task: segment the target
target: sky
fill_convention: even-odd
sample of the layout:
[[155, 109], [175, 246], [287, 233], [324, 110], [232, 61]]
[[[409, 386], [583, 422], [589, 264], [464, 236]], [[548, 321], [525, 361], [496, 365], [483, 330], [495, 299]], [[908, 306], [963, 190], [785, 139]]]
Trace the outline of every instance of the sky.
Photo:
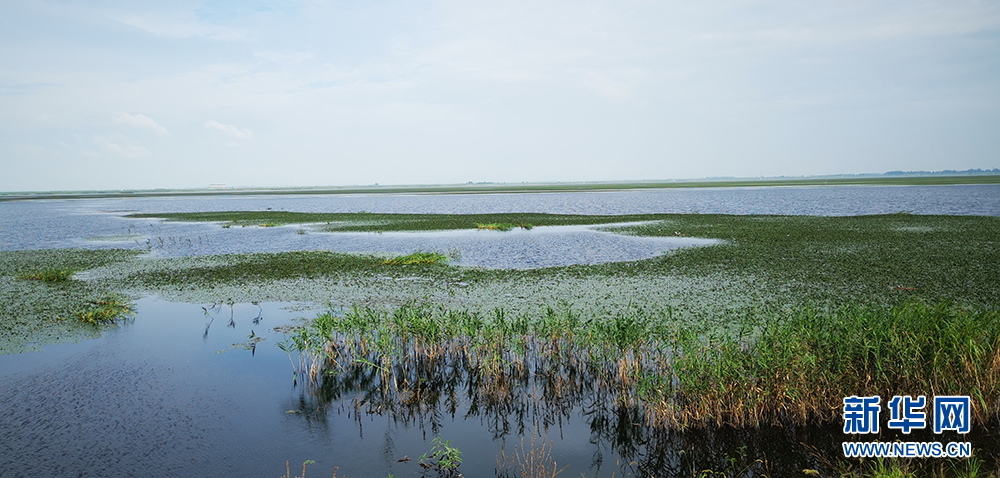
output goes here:
[[0, 1], [0, 191], [195, 188], [216, 184], [259, 187], [490, 182], [602, 181], [878, 173], [896, 170], [1000, 168], [1000, 1], [755, 1], [425, 0], [313, 1]]

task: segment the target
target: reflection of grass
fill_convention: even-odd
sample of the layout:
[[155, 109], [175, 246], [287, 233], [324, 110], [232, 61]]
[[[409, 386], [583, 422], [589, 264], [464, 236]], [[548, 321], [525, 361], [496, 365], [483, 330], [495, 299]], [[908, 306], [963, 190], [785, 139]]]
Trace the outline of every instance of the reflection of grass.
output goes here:
[[[735, 326], [726, 331], [708, 323], [692, 325], [678, 323], [660, 311], [636, 309], [627, 314], [596, 318], [580, 317], [570, 310], [550, 311], [541, 317], [507, 315], [500, 309], [491, 314], [413, 304], [395, 309], [357, 309], [320, 314], [309, 327], [314, 361], [321, 364], [308, 388], [313, 403], [301, 411], [332, 409], [333, 402], [364, 394], [364, 410], [402, 420], [453, 413], [454, 397], [461, 397], [482, 421], [505, 425], [511, 409], [521, 417], [540, 417], [554, 424], [554, 417], [579, 413], [579, 406], [589, 410], [592, 433], [614, 435], [623, 449], [662, 430], [715, 433], [731, 425], [747, 431], [773, 424], [787, 429], [822, 424], [842, 431], [842, 398], [853, 395], [958, 394], [973, 396], [973, 429], [982, 429], [997, 420], [1000, 313], [939, 304], [912, 303], [891, 308], [848, 307], [827, 311], [806, 308], [762, 314], [732, 314], [721, 319]], [[756, 476], [769, 466], [767, 456], [742, 448], [722, 460], [691, 449], [679, 465], [692, 476]], [[557, 469], [542, 449], [533, 457], [523, 442], [519, 455], [498, 457], [498, 467], [528, 466], [550, 477]], [[651, 459], [638, 470], [662, 470], [664, 463]], [[929, 476], [921, 463], [912, 476]], [[708, 463], [715, 473], [698, 472]], [[876, 470], [863, 469], [859, 476], [868, 476]], [[662, 476], [654, 471], [636, 476]], [[698, 449], [714, 446], [702, 441]]]
[[69, 280], [75, 273], [75, 271], [67, 269], [49, 269], [39, 272], [30, 273], [19, 276], [19, 278], [27, 280], [38, 280], [44, 282], [63, 282]]
[[[517, 472], [517, 476], [524, 478], [554, 478], [562, 472], [568, 465], [560, 469], [552, 456], [552, 441], [547, 442], [547, 433], [543, 430], [539, 438], [538, 425], [536, 422], [529, 445], [525, 445], [523, 435], [519, 447], [515, 446], [512, 458], [507, 456], [506, 452], [502, 447], [497, 457], [498, 468], [505, 471], [513, 469]], [[540, 438], [540, 445], [535, 443]]]
[[[286, 460], [286, 473], [280, 478], [305, 478], [306, 465], [316, 463], [312, 460], [305, 460], [302, 465], [302, 476], [293, 476], [290, 471], [290, 464]], [[336, 478], [336, 467], [334, 473], [334, 478]]]
[[448, 258], [444, 254], [437, 252], [422, 252], [418, 251], [407, 255], [399, 256], [387, 259], [383, 261], [383, 264], [388, 265], [404, 265], [427, 264], [441, 263], [446, 262]]

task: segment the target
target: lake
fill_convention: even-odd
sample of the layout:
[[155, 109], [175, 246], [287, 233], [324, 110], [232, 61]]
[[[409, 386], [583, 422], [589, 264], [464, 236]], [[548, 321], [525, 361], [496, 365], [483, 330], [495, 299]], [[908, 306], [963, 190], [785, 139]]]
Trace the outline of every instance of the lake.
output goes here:
[[[175, 303], [148, 296], [136, 302], [137, 317], [93, 340], [43, 346], [43, 352], [0, 356], [0, 476], [280, 476], [289, 460], [294, 474], [309, 459], [309, 476], [363, 476], [438, 476], [417, 464], [438, 435], [462, 450], [464, 476], [514, 475], [512, 466], [503, 470], [501, 453], [509, 457], [537, 431], [553, 442], [551, 456], [567, 476], [636, 476], [690, 474], [696, 462], [737, 477], [763, 455], [778, 470], [789, 472], [818, 467], [817, 458], [789, 452], [803, 442], [823, 449], [844, 437], [837, 428], [682, 431], [649, 427], [629, 407], [609, 401], [587, 387], [599, 377], [573, 376], [559, 395], [539, 395], [546, 374], [539, 371], [512, 386], [513, 396], [500, 401], [478, 395], [468, 381], [437, 384], [432, 398], [419, 399], [413, 407], [393, 408], [369, 387], [372, 379], [360, 369], [317, 388], [292, 376], [293, 358], [277, 347], [290, 334], [286, 327], [317, 316], [324, 303]], [[459, 251], [457, 265], [493, 268], [530, 268], [646, 259], [678, 247], [695, 247], [713, 242], [693, 238], [657, 238], [622, 236], [586, 226], [540, 227], [527, 231], [454, 231], [439, 233], [298, 233], [299, 226], [224, 229], [215, 224], [172, 223], [121, 217], [126, 213], [246, 210], [417, 213], [540, 212], [567, 214], [697, 213], [710, 214], [854, 215], [895, 213], [1000, 216], [1000, 185], [963, 186], [719, 188], [545, 194], [258, 196], [14, 201], [0, 203], [0, 250], [79, 247], [140, 249], [155, 257], [303, 250], [327, 250], [364, 253], [405, 253], [421, 250]]]

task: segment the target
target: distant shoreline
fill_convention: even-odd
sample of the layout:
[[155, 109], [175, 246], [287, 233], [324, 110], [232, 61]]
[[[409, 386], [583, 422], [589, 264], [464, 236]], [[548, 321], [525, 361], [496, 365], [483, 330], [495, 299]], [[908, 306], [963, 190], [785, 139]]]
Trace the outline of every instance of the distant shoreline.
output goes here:
[[173, 189], [98, 191], [0, 193], [0, 201], [47, 199], [68, 199], [154, 197], [269, 195], [358, 194], [472, 194], [617, 191], [621, 190], [729, 187], [833, 186], [859, 185], [864, 186], [914, 186], [1000, 184], [1000, 175], [996, 174], [964, 175], [922, 175], [904, 176], [779, 178], [753, 179], [610, 182], [530, 183], [508, 183], [429, 185], [314, 187], [208, 189]]

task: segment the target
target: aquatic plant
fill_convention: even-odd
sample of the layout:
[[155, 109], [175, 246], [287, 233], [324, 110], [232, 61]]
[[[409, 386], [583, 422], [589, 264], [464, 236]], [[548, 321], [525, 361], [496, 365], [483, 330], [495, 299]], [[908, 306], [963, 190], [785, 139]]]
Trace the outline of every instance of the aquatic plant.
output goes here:
[[499, 309], [490, 317], [463, 310], [450, 310], [412, 303], [391, 311], [357, 307], [342, 314], [332, 311], [318, 315], [314, 326], [301, 330], [300, 349], [317, 353], [309, 373], [316, 381], [333, 380], [340, 374], [357, 374], [368, 368], [386, 401], [405, 401], [426, 394], [426, 384], [451, 380], [434, 374], [461, 374], [490, 400], [508, 397], [530, 374], [556, 385], [570, 379], [562, 374], [573, 369], [572, 380], [584, 380], [615, 400], [640, 408], [649, 423], [678, 428], [716, 426], [756, 427], [773, 423], [820, 424], [838, 421], [842, 397], [860, 394], [890, 396], [898, 390], [970, 395], [973, 399], [972, 421], [984, 424], [997, 416], [996, 404], [1000, 398], [1000, 312], [963, 308], [944, 303], [929, 305], [917, 302], [890, 308], [845, 307], [827, 311], [805, 308], [780, 314], [732, 316], [727, 321], [737, 327], [681, 326], [668, 322], [665, 315], [640, 310], [603, 319], [582, 319], [569, 309], [539, 317], [509, 316]]
[[76, 271], [68, 269], [47, 269], [47, 270], [20, 275], [19, 278], [26, 280], [37, 280], [50, 283], [55, 282], [63, 282], [69, 280], [74, 275]]
[[74, 312], [75, 315], [81, 322], [94, 325], [108, 324], [116, 322], [122, 319], [134, 317], [134, 306], [126, 298], [116, 295], [108, 295], [100, 299], [88, 301], [88, 305], [84, 309]]
[[[829, 465], [832, 470], [836, 470], [837, 475], [843, 478], [917, 478], [929, 476], [936, 477], [975, 478], [994, 478], [998, 476], [997, 470], [989, 471], [983, 470], [984, 462], [975, 456], [966, 459], [920, 460], [893, 458], [877, 458], [859, 461], [841, 460]], [[818, 470], [815, 474], [819, 475]]]
[[511, 224], [513, 223], [477, 223], [476, 225], [478, 229], [483, 230], [491, 230], [508, 231], [518, 227], [528, 230], [532, 229], [534, 225], [527, 223]]
[[458, 475], [457, 468], [462, 464], [461, 451], [457, 448], [451, 446], [451, 440], [443, 441], [439, 435], [432, 440], [432, 447], [430, 451], [421, 456], [419, 463], [422, 468], [427, 469], [434, 469], [440, 474], [446, 476], [453, 476]]
[[430, 264], [447, 262], [448, 256], [438, 252], [426, 252], [419, 251], [406, 255], [385, 259], [382, 263], [386, 265], [403, 265], [426, 264]]

